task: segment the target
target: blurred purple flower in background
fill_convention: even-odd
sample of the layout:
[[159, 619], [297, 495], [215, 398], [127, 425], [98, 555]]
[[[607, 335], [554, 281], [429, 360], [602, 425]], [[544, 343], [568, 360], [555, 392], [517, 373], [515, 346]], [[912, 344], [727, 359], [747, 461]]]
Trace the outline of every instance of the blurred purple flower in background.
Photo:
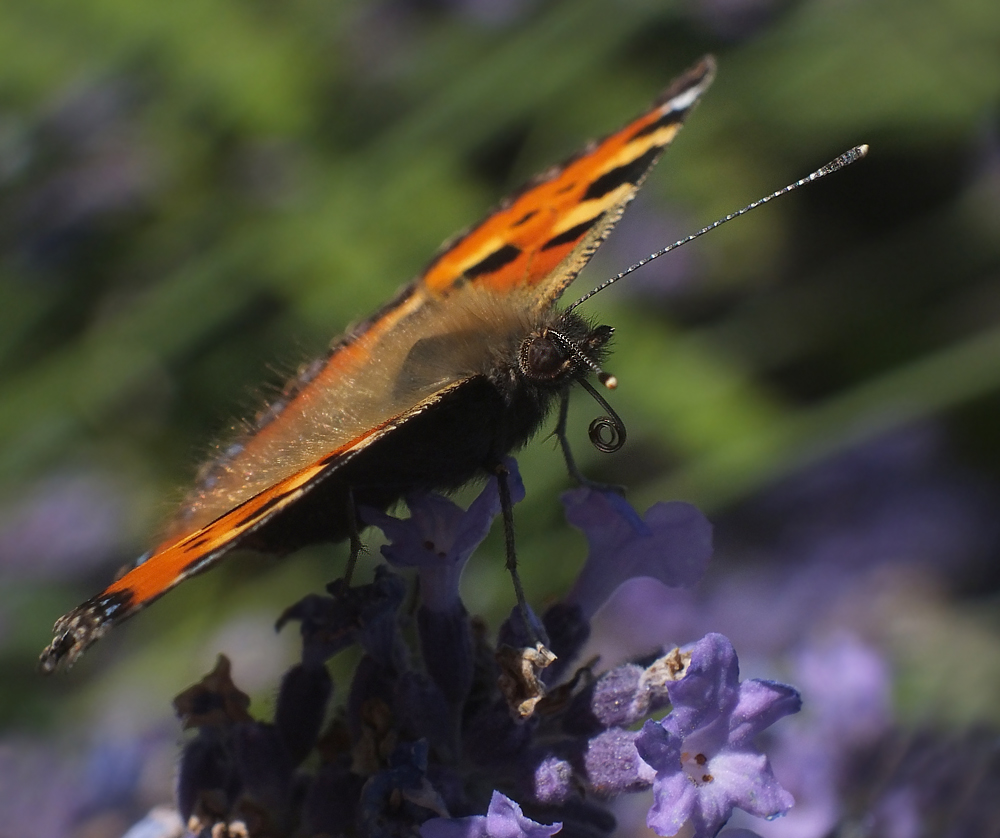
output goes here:
[[871, 746], [889, 730], [892, 723], [889, 669], [879, 653], [850, 634], [841, 633], [800, 649], [795, 658], [794, 674], [805, 704], [805, 712], [776, 735], [770, 750], [772, 762], [783, 777], [788, 778], [788, 786], [795, 799], [795, 806], [787, 817], [760, 828], [761, 833], [769, 838], [817, 837], [829, 834], [842, 818], [841, 789], [846, 778], [847, 765], [853, 755]]
[[826, 566], [848, 580], [877, 566], [903, 566], [932, 573], [956, 588], [977, 584], [973, 577], [987, 569], [1000, 541], [1000, 519], [994, 514], [1000, 500], [997, 488], [955, 464], [936, 425], [922, 424], [899, 430], [796, 473], [734, 510], [719, 521], [718, 559], [743, 563], [755, 556], [773, 564]]
[[66, 268], [97, 235], [132, 221], [158, 184], [150, 145], [142, 140], [137, 113], [139, 101], [138, 91], [122, 79], [73, 88], [50, 107], [18, 156], [19, 162], [8, 179], [10, 207], [1, 207], [18, 239], [15, 249], [28, 266], [48, 270]]
[[70, 746], [18, 739], [0, 740], [0, 820], [3, 824], [3, 834], [13, 836], [92, 836], [96, 838], [117, 838], [148, 808], [162, 798], [168, 786], [176, 743], [174, 730], [160, 729], [130, 738], [119, 736], [100, 736], [89, 749], [75, 749]]
[[79, 472], [54, 474], [28, 488], [17, 501], [0, 510], [0, 566], [5, 574], [23, 578], [43, 579], [68, 575], [79, 576], [108, 563], [108, 557], [124, 551], [129, 509], [123, 486], [110, 477], [95, 473]]
[[880, 621], [887, 613], [886, 592], [902, 592], [906, 587], [936, 585], [958, 591], [984, 587], [1000, 545], [1000, 497], [994, 487], [949, 464], [934, 428], [920, 425], [882, 438], [796, 474], [714, 521], [715, 549], [712, 566], [699, 590], [671, 589], [640, 579], [629, 581], [594, 618], [594, 637], [586, 652], [613, 661], [640, 653], [666, 638], [681, 645], [716, 630], [737, 642], [745, 663], [750, 655], [761, 662], [796, 653], [804, 641], [843, 629], [880, 636], [886, 629]]
[[[99, 569], [109, 572], [127, 556], [137, 509], [137, 492], [127, 493], [128, 481], [105, 473], [81, 470], [57, 472], [26, 487], [0, 509], [0, 570], [12, 593], [16, 584], [27, 592], [42, 592], [53, 578], [63, 584], [72, 583]], [[30, 595], [0, 597], [0, 653], [33, 655], [35, 639], [21, 629], [33, 617]]]

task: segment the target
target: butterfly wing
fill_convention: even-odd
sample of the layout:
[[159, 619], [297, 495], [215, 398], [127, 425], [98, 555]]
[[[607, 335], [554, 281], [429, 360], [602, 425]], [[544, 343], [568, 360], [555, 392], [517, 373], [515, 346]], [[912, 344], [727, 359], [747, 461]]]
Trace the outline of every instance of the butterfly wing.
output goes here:
[[590, 145], [574, 158], [539, 177], [474, 228], [445, 247], [430, 264], [419, 282], [432, 294], [446, 294], [458, 290], [471, 281], [507, 293], [528, 293], [538, 307], [549, 307], [577, 275], [620, 218], [647, 175], [714, 77], [714, 61], [708, 56], [673, 82], [649, 111], [620, 130]]
[[40, 667], [43, 672], [52, 672], [62, 664], [71, 665], [91, 645], [98, 640], [114, 625], [125, 620], [185, 580], [203, 571], [277, 515], [302, 499], [305, 494], [415, 416], [447, 398], [460, 385], [456, 384], [440, 391], [408, 411], [379, 426], [368, 431], [313, 463], [240, 504], [206, 525], [186, 534], [163, 543], [147, 558], [96, 596], [82, 604], [58, 620], [54, 627], [55, 638], [40, 656]]
[[[548, 310], [612, 229], [644, 179], [713, 78], [714, 62], [708, 57], [677, 79], [650, 110], [617, 132], [591, 144], [570, 161], [543, 174], [505, 202], [482, 222], [442, 248], [424, 272], [377, 314], [349, 330], [326, 355], [291, 383], [246, 437], [212, 462], [168, 529], [165, 539], [140, 565], [55, 623], [56, 638], [43, 654], [41, 664], [45, 672], [73, 659], [108, 630], [193, 574], [202, 571], [295, 504], [319, 484], [477, 376], [494, 340], [517, 332], [531, 312]], [[469, 357], [446, 358], [445, 368], [408, 384], [409, 363], [417, 346], [445, 335], [477, 335], [477, 341], [451, 341]]]

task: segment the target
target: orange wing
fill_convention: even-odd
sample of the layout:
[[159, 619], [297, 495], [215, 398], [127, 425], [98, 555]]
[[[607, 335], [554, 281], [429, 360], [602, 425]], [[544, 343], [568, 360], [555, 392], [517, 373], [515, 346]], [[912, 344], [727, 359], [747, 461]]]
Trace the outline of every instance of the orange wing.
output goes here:
[[87, 648], [102, 637], [112, 626], [128, 618], [185, 580], [209, 567], [241, 541], [277, 514], [299, 500], [303, 495], [354, 457], [418, 413], [445, 398], [458, 384], [441, 391], [425, 403], [383, 425], [372, 429], [304, 469], [240, 504], [209, 524], [181, 537], [163, 543], [146, 559], [94, 597], [59, 619], [54, 626], [55, 639], [43, 652], [40, 659], [40, 669], [48, 674], [63, 664], [72, 665]]
[[614, 226], [648, 174], [714, 76], [714, 61], [708, 56], [673, 82], [649, 111], [617, 132], [591, 144], [574, 158], [540, 176], [474, 228], [448, 245], [435, 257], [419, 281], [431, 294], [447, 294], [470, 281], [490, 286], [504, 293], [528, 292], [540, 306], [550, 306], [569, 285]]
[[517, 329], [525, 313], [549, 309], [612, 229], [649, 171], [713, 78], [714, 64], [708, 57], [676, 80], [647, 113], [530, 183], [477, 226], [445, 246], [420, 276], [372, 318], [348, 331], [327, 356], [286, 388], [283, 399], [268, 410], [251, 435], [213, 462], [168, 529], [165, 540], [132, 571], [55, 623], [56, 638], [42, 655], [41, 669], [52, 672], [62, 661], [70, 663], [109, 629], [192, 575], [207, 568], [353, 458], [469, 380], [477, 371], [459, 363], [422, 387], [399, 388], [400, 372], [415, 345], [426, 338], [468, 332], [469, 318], [487, 316], [475, 325], [481, 331]]

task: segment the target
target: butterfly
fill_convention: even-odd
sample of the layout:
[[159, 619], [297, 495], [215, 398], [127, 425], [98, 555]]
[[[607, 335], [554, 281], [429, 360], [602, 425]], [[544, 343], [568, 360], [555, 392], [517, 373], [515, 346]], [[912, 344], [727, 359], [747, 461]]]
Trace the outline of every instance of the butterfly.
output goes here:
[[253, 431], [204, 468], [196, 486], [168, 526], [162, 540], [127, 573], [56, 622], [53, 642], [41, 653], [40, 668], [46, 673], [73, 662], [106, 632], [188, 578], [209, 568], [236, 547], [281, 554], [317, 541], [339, 541], [355, 535], [354, 504], [386, 508], [412, 490], [451, 490], [492, 469], [535, 434], [562, 394], [600, 368], [612, 331], [555, 304], [611, 231], [647, 175], [713, 79], [715, 62], [707, 56], [675, 80], [645, 114], [536, 178], [470, 230], [446, 243], [424, 271], [380, 310], [335, 341], [327, 355], [305, 369], [259, 419]]

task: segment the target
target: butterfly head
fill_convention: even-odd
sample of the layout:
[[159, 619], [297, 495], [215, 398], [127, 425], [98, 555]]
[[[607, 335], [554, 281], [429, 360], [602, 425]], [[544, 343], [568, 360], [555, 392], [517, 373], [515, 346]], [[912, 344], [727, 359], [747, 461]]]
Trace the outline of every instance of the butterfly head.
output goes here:
[[522, 341], [518, 355], [518, 366], [521, 374], [529, 381], [543, 385], [561, 386], [573, 379], [582, 377], [591, 372], [596, 373], [600, 381], [613, 390], [616, 380], [601, 369], [600, 365], [607, 353], [609, 343], [614, 331], [612, 327], [604, 325], [595, 326], [577, 315], [563, 312], [555, 322], [536, 329]]

